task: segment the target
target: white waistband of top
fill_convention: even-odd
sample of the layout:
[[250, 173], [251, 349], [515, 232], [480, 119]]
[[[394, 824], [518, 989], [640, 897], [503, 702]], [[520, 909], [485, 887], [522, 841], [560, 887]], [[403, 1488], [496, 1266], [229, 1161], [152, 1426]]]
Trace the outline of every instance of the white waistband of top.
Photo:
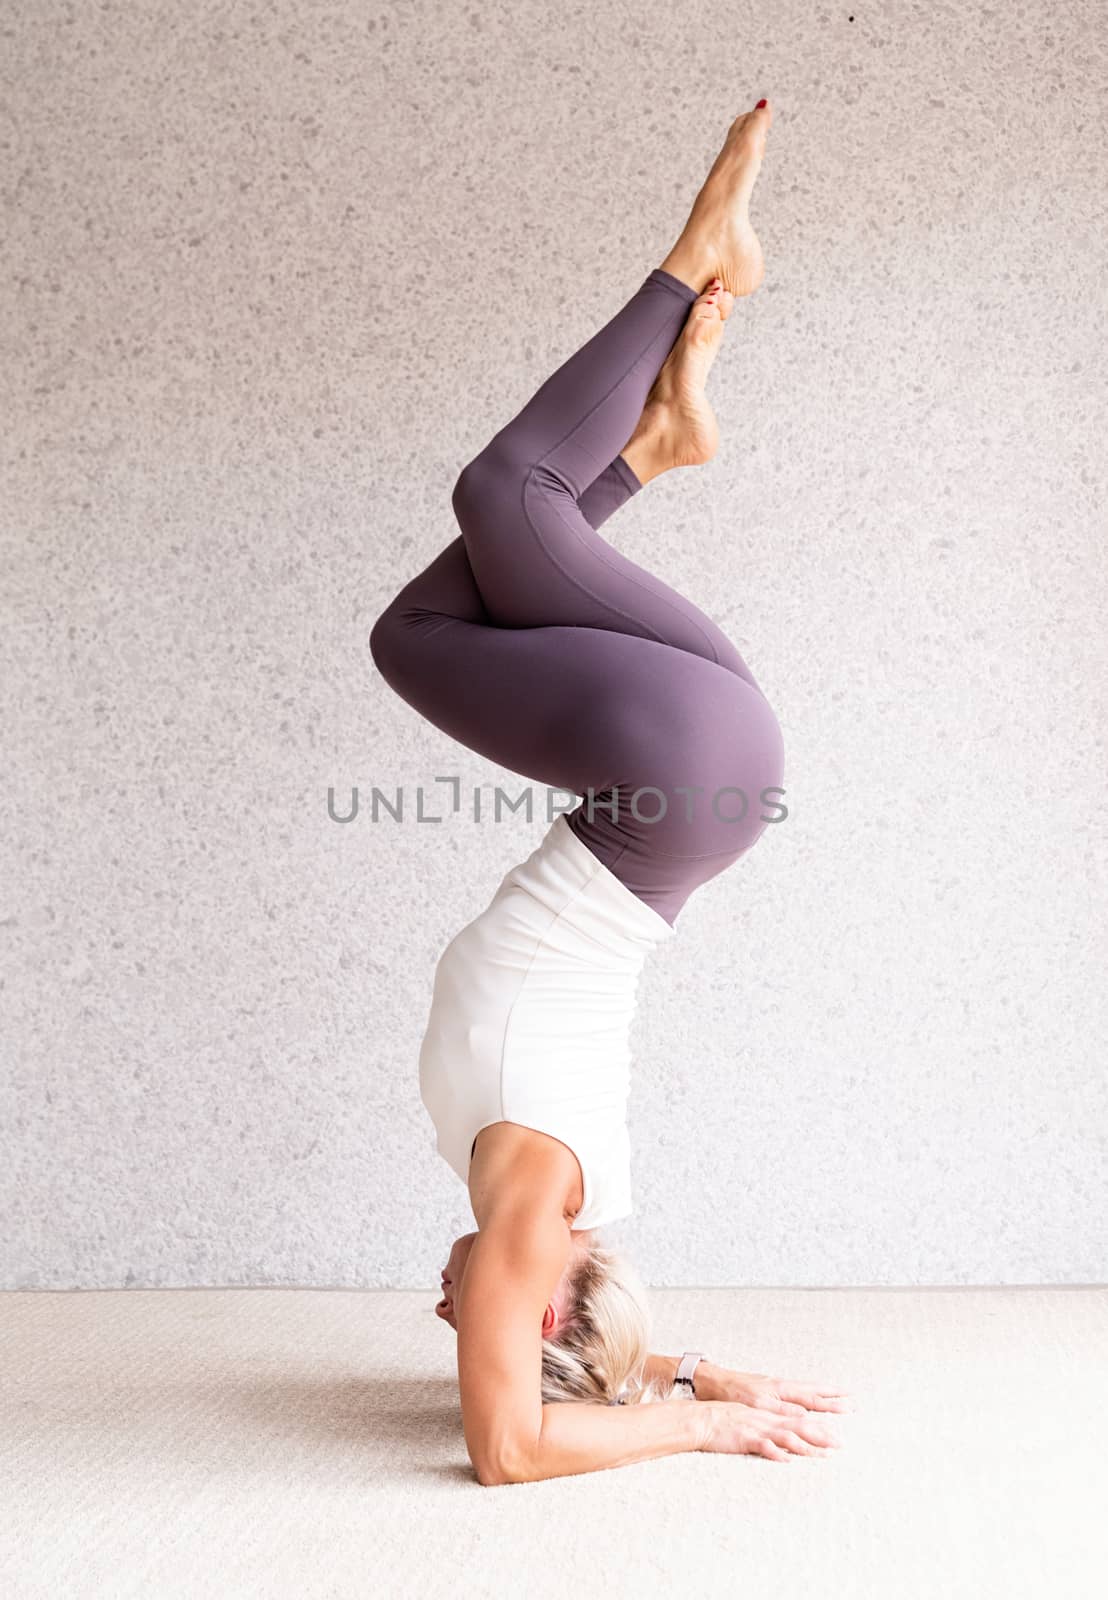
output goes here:
[[645, 951], [673, 939], [677, 929], [619, 880], [579, 838], [570, 827], [565, 814], [560, 814], [531, 856], [507, 873], [501, 889], [515, 882], [558, 915], [614, 953], [626, 953], [629, 942]]

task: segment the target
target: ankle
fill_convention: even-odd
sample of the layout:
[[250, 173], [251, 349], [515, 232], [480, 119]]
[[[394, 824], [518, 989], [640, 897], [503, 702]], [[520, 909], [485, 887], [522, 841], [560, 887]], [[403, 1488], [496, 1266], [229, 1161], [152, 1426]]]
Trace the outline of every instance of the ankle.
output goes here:
[[658, 417], [653, 414], [653, 408], [647, 406], [633, 437], [621, 452], [623, 458], [643, 485], [667, 470], [671, 463], [668, 441]]
[[680, 238], [664, 260], [660, 263], [660, 267], [689, 286], [698, 296], [705, 291], [717, 268], [710, 259], [710, 252], [697, 237], [692, 237], [686, 231]]

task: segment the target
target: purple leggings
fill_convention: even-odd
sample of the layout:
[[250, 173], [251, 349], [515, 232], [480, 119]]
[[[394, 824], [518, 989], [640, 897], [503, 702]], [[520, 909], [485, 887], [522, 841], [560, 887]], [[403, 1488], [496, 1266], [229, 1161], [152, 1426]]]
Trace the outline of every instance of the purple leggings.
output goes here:
[[583, 798], [566, 820], [578, 837], [625, 886], [672, 924], [690, 894], [745, 853], [775, 816], [783, 773], [783, 746], [778, 722], [750, 671], [720, 628], [687, 599], [613, 549], [595, 530], [642, 486], [619, 452], [635, 431], [648, 393], [697, 296], [683, 281], [657, 267], [613, 318], [547, 379], [522, 410], [463, 468], [451, 500], [461, 533], [395, 597], [373, 626], [369, 643], [375, 665], [396, 693], [446, 734], [518, 775]]

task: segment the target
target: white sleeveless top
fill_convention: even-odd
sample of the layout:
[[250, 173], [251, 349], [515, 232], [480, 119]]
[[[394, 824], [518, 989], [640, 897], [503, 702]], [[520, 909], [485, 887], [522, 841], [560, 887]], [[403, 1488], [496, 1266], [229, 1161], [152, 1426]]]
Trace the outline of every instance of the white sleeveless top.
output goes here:
[[626, 1112], [630, 1081], [630, 1033], [640, 972], [650, 950], [672, 938], [676, 929], [617, 879], [573, 832], [562, 814], [529, 857], [506, 874], [488, 907], [449, 943], [436, 965], [429, 1019], [419, 1055], [420, 1097], [436, 1129], [436, 1149], [467, 1183], [473, 1142], [480, 1129], [505, 1119], [556, 1137], [575, 1153], [582, 1171], [583, 1205], [572, 1226], [591, 1229], [631, 1213], [630, 1156]]

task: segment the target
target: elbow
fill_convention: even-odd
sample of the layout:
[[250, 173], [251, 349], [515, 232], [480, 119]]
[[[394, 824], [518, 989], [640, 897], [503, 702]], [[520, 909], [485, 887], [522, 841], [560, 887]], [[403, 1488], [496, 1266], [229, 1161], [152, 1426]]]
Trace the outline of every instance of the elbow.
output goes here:
[[531, 1481], [534, 1475], [530, 1465], [530, 1458], [523, 1450], [486, 1455], [471, 1455], [471, 1461], [479, 1484], [487, 1488]]

